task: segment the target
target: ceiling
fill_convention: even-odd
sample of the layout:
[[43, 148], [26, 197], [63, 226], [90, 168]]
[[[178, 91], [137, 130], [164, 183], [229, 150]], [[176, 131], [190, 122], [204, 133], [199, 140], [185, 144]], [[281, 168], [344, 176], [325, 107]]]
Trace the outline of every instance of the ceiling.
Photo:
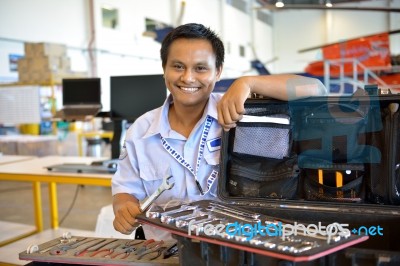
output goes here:
[[[282, 0], [285, 4], [302, 5], [324, 5], [326, 1], [327, 0]], [[336, 4], [347, 3], [355, 3], [364, 1], [366, 0], [331, 0], [331, 2], [334, 6]], [[274, 0], [257, 0], [260, 4], [265, 5], [273, 5], [278, 1]]]
[[[367, 0], [280, 0], [280, 1], [284, 3], [284, 7], [276, 7], [275, 4], [278, 0], [255, 0], [262, 6], [258, 9], [280, 10], [289, 9], [308, 9], [331, 10], [344, 10], [363, 11], [386, 12], [400, 12], [400, 8], [384, 7], [375, 7], [371, 6], [359, 5], [360, 2], [369, 1]], [[328, 1], [333, 5], [329, 7], [325, 5]], [[368, 2], [373, 2], [372, 0]]]

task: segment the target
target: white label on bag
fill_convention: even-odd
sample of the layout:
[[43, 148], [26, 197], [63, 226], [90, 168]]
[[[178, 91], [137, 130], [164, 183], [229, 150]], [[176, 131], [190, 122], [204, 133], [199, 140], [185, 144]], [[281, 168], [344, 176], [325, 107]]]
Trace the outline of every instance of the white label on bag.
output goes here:
[[290, 122], [288, 118], [273, 117], [267, 116], [257, 116], [243, 115], [243, 118], [239, 121], [242, 122], [253, 122], [272, 123], [289, 125]]

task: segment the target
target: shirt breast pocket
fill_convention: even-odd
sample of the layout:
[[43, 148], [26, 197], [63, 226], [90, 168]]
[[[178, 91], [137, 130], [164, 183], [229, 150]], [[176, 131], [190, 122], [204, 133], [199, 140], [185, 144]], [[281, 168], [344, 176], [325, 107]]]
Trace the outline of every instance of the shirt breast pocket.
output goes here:
[[208, 166], [215, 166], [219, 165], [220, 154], [218, 153], [210, 153], [212, 154], [205, 155], [204, 158]]
[[142, 180], [146, 193], [148, 196], [152, 194], [155, 190], [157, 190], [162, 183], [163, 182], [163, 178], [168, 175], [172, 175], [170, 169], [168, 165], [158, 165], [142, 163], [141, 167], [140, 168], [140, 176]]

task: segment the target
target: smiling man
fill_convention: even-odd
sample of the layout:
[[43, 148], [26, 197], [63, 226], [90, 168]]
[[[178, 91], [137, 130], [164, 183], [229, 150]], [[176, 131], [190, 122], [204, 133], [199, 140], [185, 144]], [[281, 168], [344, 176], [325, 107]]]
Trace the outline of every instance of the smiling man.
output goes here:
[[[125, 144], [121, 153], [118, 169], [112, 180], [113, 205], [115, 217], [114, 228], [121, 233], [129, 234], [134, 230], [135, 218], [140, 212], [139, 200], [143, 200], [157, 190], [166, 175], [172, 175], [175, 185], [171, 190], [165, 191], [155, 202], [162, 206], [176, 200], [186, 202], [204, 199], [216, 199], [220, 143], [220, 139], [223, 129], [228, 130], [236, 125], [244, 113], [244, 103], [250, 92], [284, 100], [293, 92], [287, 91], [288, 81], [299, 79], [301, 86], [293, 95], [302, 96], [323, 94], [326, 90], [318, 80], [291, 75], [278, 75], [243, 77], [236, 80], [224, 95], [212, 94], [216, 81], [220, 79], [224, 60], [224, 46], [219, 37], [208, 28], [200, 24], [191, 23], [180, 26], [168, 34], [162, 42], [161, 57], [166, 87], [171, 92], [163, 106], [149, 112], [138, 118], [128, 130], [126, 135]], [[160, 234], [151, 238], [160, 238]]]

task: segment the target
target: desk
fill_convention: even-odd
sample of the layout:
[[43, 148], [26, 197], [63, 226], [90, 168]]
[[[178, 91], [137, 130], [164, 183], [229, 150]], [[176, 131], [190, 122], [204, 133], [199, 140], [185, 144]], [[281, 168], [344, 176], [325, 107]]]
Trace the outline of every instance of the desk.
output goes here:
[[36, 158], [35, 156], [31, 156], [13, 155], [0, 155], [0, 165], [5, 164], [28, 160]]
[[94, 161], [100, 160], [106, 158], [80, 157], [49, 156], [28, 160], [0, 165], [0, 180], [28, 182], [32, 182], [33, 188], [36, 232], [40, 232], [43, 231], [43, 215], [41, 197], [41, 189], [40, 182], [47, 182], [48, 184], [50, 208], [50, 222], [53, 229], [59, 228], [58, 214], [57, 191], [56, 184], [59, 183], [84, 185], [107, 186], [111, 186], [111, 180], [112, 174], [84, 173], [80, 173], [54, 172], [48, 171], [45, 167], [53, 165], [66, 163], [85, 164], [89, 164]]
[[[37, 232], [34, 226], [17, 223], [10, 222], [0, 221], [0, 246], [2, 246], [13, 241], [20, 239], [33, 234]], [[0, 165], [12, 163], [29, 160], [37, 158], [33, 156], [9, 155], [0, 155]]]

